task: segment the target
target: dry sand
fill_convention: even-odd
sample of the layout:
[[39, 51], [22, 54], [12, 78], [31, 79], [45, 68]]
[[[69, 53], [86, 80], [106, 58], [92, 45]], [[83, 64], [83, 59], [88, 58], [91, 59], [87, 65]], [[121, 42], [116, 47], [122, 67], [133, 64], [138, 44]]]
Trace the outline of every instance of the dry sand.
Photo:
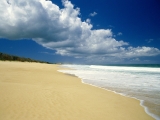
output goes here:
[[144, 110], [140, 105], [140, 102], [137, 100], [119, 95], [112, 92], [81, 83], [81, 80], [76, 77], [64, 74], [56, 71], [59, 69], [58, 65], [54, 65], [35, 63], [8, 62], [4, 62], [0, 61], [0, 120], [152, 120], [153, 118], [146, 114]]

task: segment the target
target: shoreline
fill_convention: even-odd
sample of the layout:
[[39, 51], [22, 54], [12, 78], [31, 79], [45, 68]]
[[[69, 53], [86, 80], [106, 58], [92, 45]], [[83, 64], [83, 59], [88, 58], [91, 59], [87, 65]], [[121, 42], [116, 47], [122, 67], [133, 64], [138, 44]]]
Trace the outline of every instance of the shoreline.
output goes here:
[[[152, 117], [157, 120], [160, 120], [160, 116], [159, 109], [160, 111], [159, 106], [159, 104], [153, 102], [153, 103], [149, 101], [148, 101], [145, 99], [140, 99], [144, 97], [138, 98], [138, 97], [127, 94], [125, 94], [125, 91], [121, 92], [119, 91], [114, 87], [106, 87], [108, 86], [104, 87], [100, 83], [98, 84], [95, 83], [94, 85], [94, 82], [89, 82], [88, 80], [91, 80], [92, 81], [92, 79], [89, 78], [91, 77], [87, 78], [85, 75], [86, 75], [85, 72], [83, 76], [82, 74], [81, 76], [81, 72], [78, 70], [82, 70], [83, 69], [79, 69], [77, 66], [77, 70], [80, 72], [78, 72], [66, 71], [66, 72], [62, 70], [63, 71], [59, 70], [59, 71], [66, 74], [73, 74], [73, 75], [78, 77], [79, 78], [80, 78], [82, 83], [86, 84], [99, 88], [109, 91], [110, 91], [116, 94], [123, 95], [121, 96], [132, 98], [141, 102], [139, 103], [141, 107], [142, 106], [143, 107], [146, 113]], [[68, 66], [72, 69], [73, 68], [71, 67], [76, 68], [76, 64], [75, 66], [65, 65], [64, 64], [64, 68], [65, 66], [69, 67]], [[93, 78], [93, 80], [95, 80], [96, 82], [96, 79]], [[121, 90], [120, 88], [119, 90]]]
[[[99, 87], [95, 85], [90, 84], [83, 82], [83, 79], [82, 82], [84, 84], [92, 85], [91, 86], [99, 88], [105, 90], [112, 92], [115, 94], [116, 94], [126, 97], [134, 99], [139, 101], [141, 103], [139, 105], [143, 107], [146, 113], [147, 114], [152, 117], [156, 120], [160, 120], [160, 118], [153, 114], [154, 113], [149, 112], [148, 107], [147, 107], [143, 105], [144, 101], [144, 100], [139, 99], [135, 97], [128, 96], [124, 94], [120, 93], [117, 92], [112, 90], [100, 87]], [[76, 77], [77, 77], [77, 76], [76, 75]]]
[[[122, 93], [119, 93], [115, 91], [105, 88], [97, 86], [92, 84], [86, 83], [83, 81], [84, 80], [80, 78], [74, 74], [66, 73], [64, 73], [64, 74], [73, 76], [78, 78], [82, 80], [80, 81], [84, 84], [86, 84], [97, 88], [109, 91], [114, 93], [115, 94], [116, 94], [126, 97], [134, 99], [139, 101], [140, 102], [139, 105], [143, 107], [146, 113], [147, 114], [156, 120], [160, 120], [160, 118], [154, 114], [150, 112], [149, 111], [147, 106], [143, 105], [144, 104], [144, 100], [139, 99], [135, 97], [128, 96]], [[62, 70], [58, 70], [59, 72]], [[61, 73], [63, 73], [62, 71]]]
[[[143, 103], [144, 105], [144, 100], [139, 99], [135, 97], [128, 96], [124, 94], [120, 93], [117, 92], [109, 89], [104, 88], [94, 85], [87, 83], [85, 83], [81, 78], [81, 82], [84, 84], [87, 84], [92, 86], [95, 87], [105, 90], [112, 92], [115, 94], [116, 94], [126, 97], [134, 99], [139, 101], [141, 103], [138, 105], [142, 106], [147, 114], [152, 117], [156, 120], [160, 120], [160, 118], [153, 114], [154, 113], [149, 112], [148, 107], [144, 106]], [[75, 76], [79, 78], [78, 76], [74, 75]]]
[[119, 119], [128, 120], [152, 120], [153, 118], [147, 114], [145, 112], [139, 101], [132, 98], [125, 97], [114, 93], [110, 91], [97, 88], [90, 85], [84, 84], [81, 81], [78, 77], [67, 75], [56, 70], [62, 70], [58, 65], [34, 63], [7, 62], [0, 62], [0, 73], [2, 77], [0, 79], [0, 95], [3, 96], [0, 100], [0, 118], [4, 120], [10, 119], [15, 120], [27, 119], [36, 120], [36, 119], [41, 120], [53, 119], [57, 120], [62, 119], [76, 120], [88, 119], [96, 120], [100, 119], [103, 120], [107, 119], [112, 120]]

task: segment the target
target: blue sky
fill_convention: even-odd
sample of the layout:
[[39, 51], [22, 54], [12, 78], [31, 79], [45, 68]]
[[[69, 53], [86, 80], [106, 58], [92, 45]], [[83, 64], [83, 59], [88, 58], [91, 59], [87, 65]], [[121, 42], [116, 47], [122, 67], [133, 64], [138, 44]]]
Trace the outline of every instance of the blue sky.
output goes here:
[[51, 62], [75, 63], [82, 64], [114, 64], [125, 63], [132, 64], [151, 63], [155, 64], [160, 63], [160, 2], [157, 0], [140, 0], [142, 1], [134, 0], [90, 0], [86, 1], [78, 0], [54, 0], [50, 1], [40, 0], [1, 0], [0, 3], [0, 23], [0, 52], [16, 55], [29, 58]]

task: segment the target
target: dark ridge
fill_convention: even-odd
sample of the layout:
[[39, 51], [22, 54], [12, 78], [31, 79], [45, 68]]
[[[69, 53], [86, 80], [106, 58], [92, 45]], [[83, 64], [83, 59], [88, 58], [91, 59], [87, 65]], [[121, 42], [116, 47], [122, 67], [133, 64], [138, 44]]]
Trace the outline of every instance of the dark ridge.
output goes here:
[[51, 64], [51, 63], [44, 61], [35, 60], [28, 58], [21, 57], [7, 54], [3, 53], [0, 52], [0, 60], [3, 61], [14, 61], [27, 62], [31, 62], [44, 63]]

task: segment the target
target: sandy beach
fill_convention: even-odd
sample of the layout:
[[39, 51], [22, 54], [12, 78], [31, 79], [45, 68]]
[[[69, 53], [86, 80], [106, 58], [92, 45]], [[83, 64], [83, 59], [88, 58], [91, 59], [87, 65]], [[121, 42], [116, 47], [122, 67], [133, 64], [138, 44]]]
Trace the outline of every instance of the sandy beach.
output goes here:
[[153, 118], [146, 114], [143, 107], [140, 105], [140, 101], [130, 98], [119, 95], [112, 92], [81, 83], [80, 79], [74, 76], [69, 75], [58, 72], [57, 70], [62, 69], [59, 65], [45, 64], [36, 63], [18, 62], [7, 62], [0, 61], [0, 120], [153, 120]]

